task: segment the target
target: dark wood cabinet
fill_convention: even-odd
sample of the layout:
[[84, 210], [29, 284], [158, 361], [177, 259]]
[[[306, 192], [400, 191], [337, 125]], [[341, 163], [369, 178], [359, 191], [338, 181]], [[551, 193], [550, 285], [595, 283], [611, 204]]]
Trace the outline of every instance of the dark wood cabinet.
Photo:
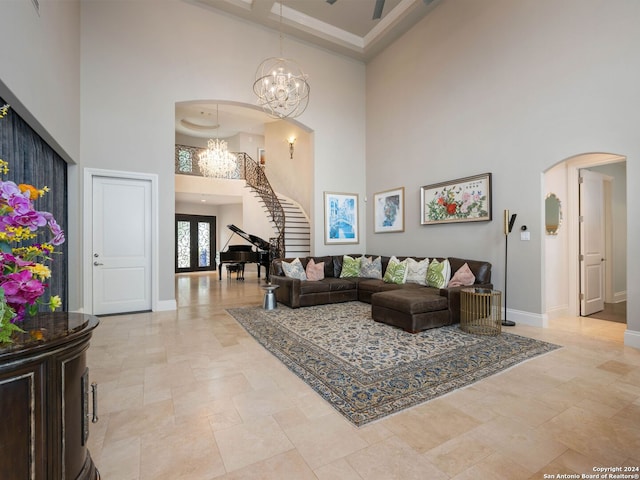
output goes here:
[[0, 346], [0, 458], [0, 479], [7, 480], [84, 480], [100, 478], [86, 446], [89, 432], [91, 399], [88, 370], [86, 364], [86, 355], [93, 329], [98, 325], [98, 319], [93, 316], [74, 313], [56, 313], [41, 314], [27, 319], [20, 325], [26, 332], [14, 337], [14, 343]]

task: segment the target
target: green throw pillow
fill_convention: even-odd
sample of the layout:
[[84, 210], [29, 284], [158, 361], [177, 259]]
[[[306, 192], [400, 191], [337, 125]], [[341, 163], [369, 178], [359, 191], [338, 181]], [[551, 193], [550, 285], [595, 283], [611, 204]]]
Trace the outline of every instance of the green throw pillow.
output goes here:
[[440, 288], [445, 288], [450, 280], [450, 265], [448, 259], [441, 262], [435, 259], [429, 264], [427, 272], [427, 285], [431, 287]]
[[408, 269], [408, 265], [406, 260], [400, 262], [394, 255], [389, 261], [383, 279], [384, 282], [388, 283], [401, 284], [405, 284]]
[[340, 278], [358, 277], [360, 273], [360, 265], [361, 261], [360, 258], [353, 258], [349, 256], [345, 255], [343, 258], [343, 262], [342, 269], [340, 274]]

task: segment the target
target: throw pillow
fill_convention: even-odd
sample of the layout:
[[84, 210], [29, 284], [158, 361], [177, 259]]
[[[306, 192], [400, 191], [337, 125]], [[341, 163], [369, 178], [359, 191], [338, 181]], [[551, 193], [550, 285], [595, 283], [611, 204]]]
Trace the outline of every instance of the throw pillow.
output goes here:
[[475, 277], [467, 263], [463, 263], [465, 264], [457, 270], [453, 276], [448, 284], [448, 287], [464, 286], [468, 286], [473, 285], [475, 281]]
[[360, 273], [360, 258], [355, 258], [345, 255], [344, 254], [343, 259], [342, 269], [340, 274], [340, 278], [358, 277]]
[[438, 288], [445, 288], [449, 282], [450, 276], [450, 265], [448, 260], [444, 260], [440, 263], [438, 260], [434, 259], [429, 265], [427, 273], [427, 282], [428, 286]]
[[382, 266], [381, 257], [379, 256], [376, 258], [369, 258], [362, 256], [361, 258], [360, 273], [360, 277], [367, 278], [382, 279]]
[[428, 258], [418, 261], [412, 258], [407, 258], [408, 269], [406, 281], [408, 283], [415, 283], [421, 285], [427, 285], [427, 273], [429, 264], [429, 260]]
[[401, 262], [394, 256], [389, 260], [383, 279], [384, 282], [388, 283], [403, 284], [405, 283], [408, 269], [407, 266], [407, 261], [405, 260]]
[[307, 280], [312, 281], [318, 281], [324, 279], [324, 262], [315, 263], [313, 258], [309, 260], [306, 268], [306, 272]]
[[299, 258], [295, 258], [292, 262], [282, 262], [282, 266], [286, 277], [295, 278], [301, 280], [307, 280], [305, 270]]

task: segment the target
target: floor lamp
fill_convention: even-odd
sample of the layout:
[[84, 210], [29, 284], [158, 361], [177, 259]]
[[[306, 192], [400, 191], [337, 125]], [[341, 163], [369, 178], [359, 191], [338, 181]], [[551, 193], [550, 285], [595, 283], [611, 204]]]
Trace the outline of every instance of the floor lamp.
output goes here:
[[504, 276], [504, 318], [502, 322], [502, 326], [515, 326], [515, 322], [506, 319], [507, 315], [507, 275], [508, 253], [508, 237], [512, 230], [517, 214], [513, 214], [509, 217], [509, 210], [504, 210], [504, 223], [505, 245], [505, 253]]

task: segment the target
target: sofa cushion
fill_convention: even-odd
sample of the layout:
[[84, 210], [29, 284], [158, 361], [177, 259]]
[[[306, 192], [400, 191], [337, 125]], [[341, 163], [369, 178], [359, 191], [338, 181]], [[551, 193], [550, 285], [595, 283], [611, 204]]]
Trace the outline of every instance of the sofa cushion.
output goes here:
[[340, 278], [349, 278], [358, 277], [360, 274], [360, 257], [356, 258], [351, 257], [345, 254], [343, 257], [342, 267], [340, 275]]
[[300, 283], [300, 294], [304, 295], [316, 293], [330, 292], [330, 284], [324, 281], [304, 281]]
[[355, 282], [348, 279], [334, 278], [324, 278], [326, 279], [319, 283], [325, 283], [329, 286], [329, 290], [332, 292], [336, 291], [353, 290], [357, 289], [357, 285]]
[[447, 285], [448, 287], [467, 286], [473, 285], [475, 281], [475, 277], [467, 263], [463, 263], [465, 264], [457, 270]]
[[395, 256], [390, 259], [386, 270], [383, 278], [384, 282], [398, 284], [404, 284], [406, 280], [408, 268], [407, 267], [407, 260], [400, 262]]
[[307, 280], [305, 270], [299, 258], [295, 258], [292, 262], [283, 262], [282, 265], [286, 277], [295, 278], [301, 280]]
[[448, 307], [447, 299], [441, 296], [429, 294], [423, 289], [402, 289], [377, 293], [372, 296], [372, 304], [394, 310], [411, 314], [416, 314], [435, 311], [446, 310]]
[[429, 265], [427, 275], [427, 284], [432, 287], [439, 288], [445, 288], [450, 280], [450, 276], [451, 268], [448, 260], [438, 261], [437, 259], [433, 259]]
[[323, 262], [316, 263], [312, 257], [308, 263], [305, 271], [308, 281], [318, 281], [324, 279], [325, 275], [324, 269], [325, 263]]
[[425, 286], [427, 285], [427, 273], [429, 265], [429, 259], [427, 258], [419, 261], [410, 257], [406, 259], [408, 266], [408, 270], [406, 279], [406, 283], [414, 283]]
[[382, 279], [382, 262], [380, 256], [376, 257], [377, 258], [361, 256], [360, 272], [359, 276], [363, 278], [367, 278]]

